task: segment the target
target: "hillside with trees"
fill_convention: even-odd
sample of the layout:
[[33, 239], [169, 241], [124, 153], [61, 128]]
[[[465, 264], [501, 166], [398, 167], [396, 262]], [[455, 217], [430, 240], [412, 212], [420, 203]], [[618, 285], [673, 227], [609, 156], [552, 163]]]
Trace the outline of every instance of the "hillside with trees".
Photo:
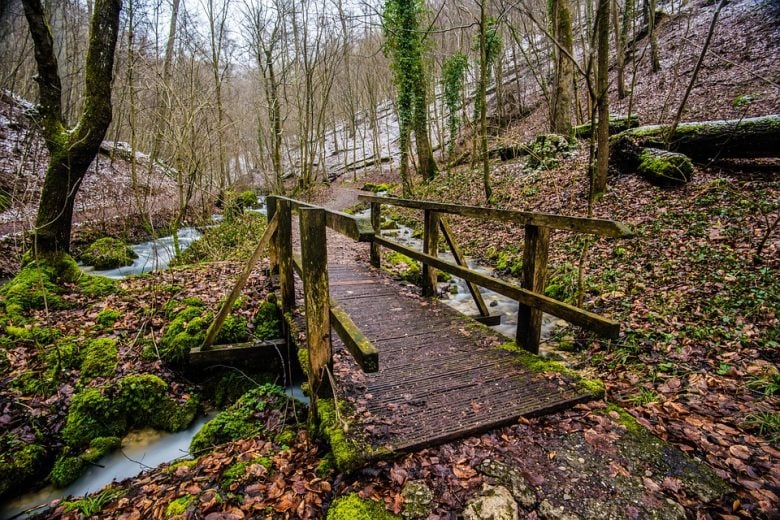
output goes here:
[[[776, 518], [780, 500], [780, 5], [770, 0], [371, 0], [356, 3], [339, 0], [67, 0], [11, 0], [0, 7], [0, 517], [62, 518]], [[261, 237], [280, 229], [269, 196], [287, 196], [367, 219], [371, 208], [357, 196], [369, 192], [408, 199], [617, 221], [631, 236], [604, 239], [563, 230], [551, 232], [542, 295], [621, 323], [618, 339], [607, 339], [545, 314], [539, 364], [552, 382], [551, 362], [567, 375], [597, 380], [604, 396], [565, 410], [348, 468], [335, 440], [360, 427], [372, 434], [394, 424], [372, 424], [362, 401], [335, 384], [336, 410], [318, 410], [305, 398], [307, 362], [293, 353], [301, 309], [287, 315], [275, 254], [257, 247]], [[521, 227], [506, 222], [451, 216], [447, 226], [472, 264], [500, 280], [522, 284], [528, 257]], [[403, 254], [386, 252], [381, 270], [388, 286], [423, 303], [427, 268]], [[382, 212], [381, 234], [424, 249], [430, 222], [406, 207]], [[196, 362], [207, 336], [219, 346], [270, 346], [269, 355], [248, 361]], [[329, 261], [368, 264], [374, 253], [367, 245], [329, 236]], [[187, 439], [177, 452], [148, 465], [129, 454], [140, 437], [147, 452], [164, 451], [160, 439]], [[432, 290], [442, 303], [463, 311], [459, 282], [443, 275]], [[119, 456], [138, 468], [103, 481], [93, 473]], [[484, 293], [491, 310], [515, 324], [518, 304]], [[493, 343], [517, 349], [500, 326], [488, 330]], [[347, 356], [338, 347], [331, 379], [344, 376]], [[295, 248], [306, 242], [294, 225]]]

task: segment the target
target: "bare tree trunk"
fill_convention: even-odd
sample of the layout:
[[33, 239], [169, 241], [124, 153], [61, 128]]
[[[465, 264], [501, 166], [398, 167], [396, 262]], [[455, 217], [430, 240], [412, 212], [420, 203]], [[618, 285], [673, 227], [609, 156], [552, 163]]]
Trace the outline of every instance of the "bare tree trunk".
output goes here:
[[648, 28], [648, 34], [650, 39], [651, 51], [651, 65], [653, 74], [661, 70], [656, 30], [655, 31], [656, 11], [656, 0], [644, 0], [644, 7], [645, 21]]
[[77, 124], [72, 128], [67, 128], [62, 114], [61, 85], [51, 32], [40, 0], [23, 0], [24, 10], [34, 44], [39, 86], [39, 120], [50, 156], [46, 173], [36, 220], [35, 245], [39, 254], [69, 253], [73, 210], [75, 198], [85, 173], [96, 155], [112, 118], [111, 85], [121, 6], [121, 0], [96, 0], [90, 28], [86, 65], [84, 108]]
[[605, 192], [609, 157], [609, 116], [608, 93], [609, 23], [610, 0], [599, 0], [597, 19], [597, 35], [598, 59], [597, 68], [598, 116], [596, 168], [592, 175], [591, 191], [590, 195], [592, 199]]

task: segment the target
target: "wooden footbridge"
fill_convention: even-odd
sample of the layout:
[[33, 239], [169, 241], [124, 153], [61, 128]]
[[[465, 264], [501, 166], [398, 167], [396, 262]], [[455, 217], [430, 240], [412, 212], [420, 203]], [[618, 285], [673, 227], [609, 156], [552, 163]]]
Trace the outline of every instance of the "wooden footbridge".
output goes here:
[[[363, 195], [359, 198], [371, 205], [370, 221], [284, 197], [267, 197], [269, 224], [255, 257], [261, 254], [265, 242], [270, 242], [272, 265], [278, 270], [280, 299], [295, 335], [306, 338], [298, 343], [307, 353], [300, 357], [308, 376], [314, 409], [330, 422], [331, 442], [346, 442], [352, 449], [337, 451], [337, 462], [346, 468], [365, 458], [432, 445], [511, 423], [520, 417], [550, 413], [594, 397], [599, 391], [565, 370], [550, 371], [532, 355], [538, 353], [543, 311], [606, 337], [615, 338], [620, 330], [617, 322], [543, 295], [550, 233], [553, 229], [612, 237], [629, 237], [628, 227], [612, 221]], [[522, 287], [469, 270], [446, 220], [448, 215], [504, 221], [523, 226], [525, 237]], [[381, 206], [391, 205], [422, 210], [424, 224], [423, 251], [413, 250], [380, 235]], [[479, 292], [478, 285], [519, 301], [516, 346], [479, 322], [494, 322]], [[475, 319], [462, 315], [434, 299], [438, 269], [465, 279], [480, 313]], [[382, 248], [392, 249], [422, 263], [422, 298], [380, 271]], [[327, 228], [370, 246], [370, 265], [328, 264]], [[457, 263], [446, 262], [437, 256], [441, 236], [449, 246]], [[293, 250], [293, 211], [298, 212], [300, 231], [300, 255]], [[296, 311], [295, 271], [302, 281], [303, 308]], [[230, 297], [237, 296], [251, 269], [251, 262]], [[352, 453], [350, 460], [339, 459], [338, 453]]]

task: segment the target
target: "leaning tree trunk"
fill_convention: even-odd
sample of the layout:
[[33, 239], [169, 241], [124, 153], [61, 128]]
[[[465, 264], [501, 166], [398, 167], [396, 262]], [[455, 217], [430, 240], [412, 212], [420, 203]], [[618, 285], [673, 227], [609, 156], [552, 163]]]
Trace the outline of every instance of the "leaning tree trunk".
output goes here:
[[40, 0], [22, 0], [34, 47], [35, 60], [37, 65], [40, 103], [37, 116], [49, 154], [49, 159], [36, 220], [35, 243], [38, 253], [44, 255], [61, 252], [69, 253], [73, 209], [75, 198], [87, 169], [98, 152], [112, 117], [111, 89], [114, 55], [122, 0], [96, 0], [91, 23], [86, 62], [84, 109], [78, 123], [72, 128], [67, 128], [62, 112], [61, 95], [61, 82], [51, 33]]
[[696, 161], [707, 161], [724, 158], [780, 157], [780, 115], [769, 115], [759, 117], [722, 121], [692, 122], [679, 124], [672, 135], [668, 136], [669, 127], [661, 125], [643, 126], [625, 131], [611, 138], [611, 163], [620, 170], [631, 171], [635, 169], [644, 148], [668, 149], [672, 151], [684, 154]]

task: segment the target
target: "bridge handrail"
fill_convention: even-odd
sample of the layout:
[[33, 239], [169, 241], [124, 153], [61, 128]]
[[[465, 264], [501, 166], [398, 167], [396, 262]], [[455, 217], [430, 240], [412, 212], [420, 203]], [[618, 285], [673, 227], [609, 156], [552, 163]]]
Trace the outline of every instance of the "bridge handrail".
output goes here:
[[[518, 301], [519, 306], [517, 323], [516, 342], [533, 353], [539, 352], [543, 311], [610, 338], [616, 338], [619, 333], [619, 323], [544, 295], [550, 232], [558, 230], [620, 238], [632, 237], [632, 230], [624, 224], [608, 220], [489, 208], [464, 205], [361, 194], [359, 200], [370, 203], [371, 223], [375, 235], [371, 245], [371, 264], [378, 268], [381, 262], [380, 245], [422, 262], [422, 291], [425, 296], [434, 296], [437, 291], [437, 269], [459, 276], [465, 280], [481, 314], [480, 321], [491, 318], [477, 287], [481, 286]], [[469, 268], [461, 254], [443, 214], [449, 214], [486, 220], [495, 220], [524, 225], [525, 245], [523, 249], [523, 274], [522, 287], [517, 287], [492, 277], [482, 275]], [[381, 236], [380, 232], [381, 208], [383, 204], [423, 210], [423, 252], [417, 251]], [[458, 265], [443, 261], [437, 257], [440, 231], [444, 236]]]
[[360, 218], [346, 213], [316, 205], [288, 197], [278, 196], [271, 196], [277, 200], [283, 200], [289, 202], [291, 209], [296, 210], [303, 208], [319, 208], [325, 211], [327, 227], [359, 242], [371, 242], [374, 232], [368, 218]]
[[609, 220], [514, 210], [501, 209], [428, 201], [360, 194], [358, 198], [362, 201], [416, 209], [427, 210], [486, 220], [494, 220], [534, 226], [592, 234], [603, 236], [625, 238], [633, 236], [632, 230], [624, 224]]

